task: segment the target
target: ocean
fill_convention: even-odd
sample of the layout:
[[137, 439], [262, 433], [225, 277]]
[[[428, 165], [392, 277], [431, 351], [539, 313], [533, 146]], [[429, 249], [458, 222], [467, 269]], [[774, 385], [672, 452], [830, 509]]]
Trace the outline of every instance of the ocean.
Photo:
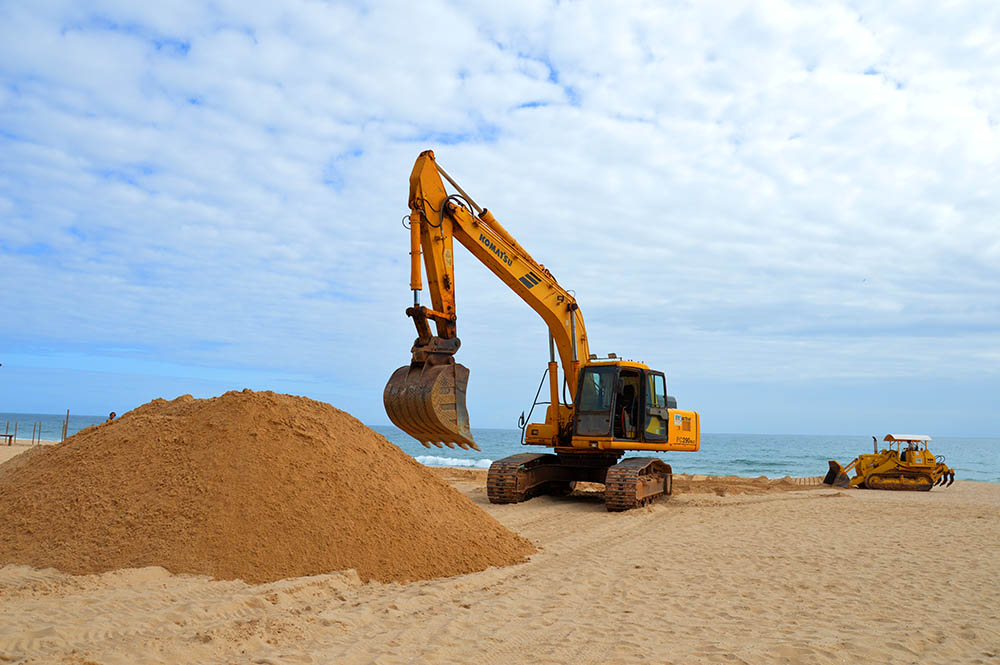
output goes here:
[[[707, 434], [703, 432], [700, 451], [696, 452], [649, 453], [645, 451], [628, 453], [628, 456], [658, 456], [671, 465], [675, 473], [718, 475], [735, 475], [749, 477], [766, 476], [770, 478], [824, 476], [828, 470], [828, 460], [834, 459], [845, 465], [860, 454], [873, 451], [871, 436], [817, 435]], [[374, 425], [375, 430], [425, 465], [488, 468], [493, 460], [522, 452], [547, 452], [545, 447], [520, 445], [520, 429], [472, 429], [481, 451], [432, 447], [428, 449], [395, 427]], [[947, 464], [956, 470], [956, 478], [1000, 483], [1000, 438], [978, 438], [935, 436], [931, 433], [933, 440], [929, 447], [934, 454], [945, 456]], [[880, 440], [886, 433], [878, 433]]]
[[[66, 414], [0, 413], [0, 428], [6, 428], [5, 432], [14, 433], [16, 424], [18, 443], [30, 443], [33, 429], [37, 424], [41, 422], [41, 434], [40, 439], [44, 441], [60, 441]], [[105, 421], [108, 416], [77, 415], [69, 414], [68, 435], [74, 434], [82, 429]], [[0, 443], [7, 443], [3, 439]]]
[[[718, 475], [735, 475], [749, 477], [766, 476], [770, 478], [821, 476], [827, 474], [828, 460], [834, 459], [845, 465], [858, 455], [872, 450], [871, 436], [845, 435], [703, 434], [700, 451], [656, 454], [644, 452], [629, 453], [633, 456], [659, 456], [671, 465], [675, 473]], [[473, 434], [482, 451], [426, 447], [391, 425], [371, 427], [424, 465], [487, 468], [496, 459], [522, 452], [545, 452], [547, 448], [520, 445], [520, 430], [475, 428]], [[981, 438], [938, 436], [930, 433], [934, 438], [929, 448], [937, 455], [945, 455], [946, 463], [956, 470], [956, 478], [1000, 483], [1000, 438]], [[33, 424], [41, 423], [41, 440], [60, 441], [65, 415], [44, 414], [0, 413], [0, 427], [7, 426], [12, 433], [16, 421], [18, 428], [18, 442], [30, 443]], [[70, 414], [68, 431], [69, 436], [86, 427], [103, 422], [107, 417]]]

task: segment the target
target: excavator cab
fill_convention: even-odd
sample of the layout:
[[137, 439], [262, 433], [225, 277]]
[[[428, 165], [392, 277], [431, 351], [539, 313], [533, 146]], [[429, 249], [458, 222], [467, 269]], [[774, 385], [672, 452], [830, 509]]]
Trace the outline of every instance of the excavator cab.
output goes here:
[[575, 413], [574, 435], [578, 437], [609, 437], [614, 440], [653, 443], [666, 442], [668, 435], [668, 400], [664, 375], [635, 363], [625, 364], [593, 364], [581, 370]]

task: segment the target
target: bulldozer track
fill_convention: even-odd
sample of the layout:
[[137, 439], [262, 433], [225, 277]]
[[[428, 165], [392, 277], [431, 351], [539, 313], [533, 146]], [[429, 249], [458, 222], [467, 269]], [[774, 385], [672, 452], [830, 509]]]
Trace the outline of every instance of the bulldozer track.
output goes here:
[[925, 473], [907, 472], [894, 474], [872, 474], [866, 478], [865, 484], [868, 488], [873, 489], [900, 491], [928, 491], [935, 485], [931, 476]]
[[[672, 494], [672, 471], [670, 466], [655, 458], [630, 458], [612, 466], [608, 470], [605, 482], [605, 501], [608, 512], [624, 511], [652, 503], [658, 496]], [[657, 494], [640, 496], [641, 485], [647, 477], [654, 474], [664, 474], [664, 490]]]

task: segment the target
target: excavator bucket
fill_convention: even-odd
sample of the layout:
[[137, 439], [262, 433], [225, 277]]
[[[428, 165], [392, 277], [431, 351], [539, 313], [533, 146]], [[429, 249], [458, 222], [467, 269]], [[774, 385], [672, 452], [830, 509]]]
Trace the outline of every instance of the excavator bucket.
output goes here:
[[834, 460], [829, 460], [829, 470], [824, 479], [823, 483], [847, 489], [850, 485], [850, 481], [842, 466]]
[[479, 450], [470, 430], [466, 399], [469, 371], [464, 365], [453, 362], [435, 365], [417, 364], [401, 367], [394, 372], [386, 385], [383, 396], [385, 409], [391, 420], [395, 425], [427, 447], [433, 444], [439, 447], [443, 444], [451, 448], [456, 444], [463, 449], [471, 448]]

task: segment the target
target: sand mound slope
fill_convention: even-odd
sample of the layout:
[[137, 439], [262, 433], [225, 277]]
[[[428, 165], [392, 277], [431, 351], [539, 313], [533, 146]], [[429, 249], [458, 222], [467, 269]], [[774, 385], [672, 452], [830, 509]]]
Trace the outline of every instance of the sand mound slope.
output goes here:
[[0, 475], [0, 564], [17, 563], [81, 574], [156, 564], [176, 573], [189, 572], [254, 583], [352, 568], [365, 580], [406, 581], [455, 575], [518, 562], [535, 550], [530, 543], [506, 529], [441, 479], [347, 413], [309, 399], [266, 392], [236, 391], [211, 399], [154, 400], [109, 423], [90, 428]]

